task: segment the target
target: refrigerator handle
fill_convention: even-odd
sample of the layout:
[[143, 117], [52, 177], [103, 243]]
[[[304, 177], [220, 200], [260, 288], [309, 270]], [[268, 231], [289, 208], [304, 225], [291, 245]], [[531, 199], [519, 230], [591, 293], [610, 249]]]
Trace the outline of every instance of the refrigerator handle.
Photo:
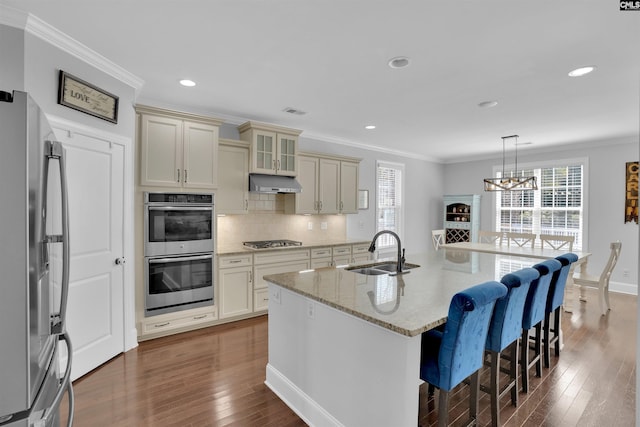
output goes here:
[[46, 146], [48, 162], [52, 159], [58, 160], [61, 191], [61, 208], [62, 234], [59, 236], [47, 236], [48, 242], [61, 242], [63, 246], [62, 274], [60, 310], [58, 314], [58, 321], [52, 327], [52, 333], [57, 334], [65, 334], [67, 304], [69, 288], [69, 271], [70, 261], [69, 238], [68, 198], [65, 158], [65, 150], [61, 143], [57, 141], [46, 141]]
[[66, 331], [59, 335], [59, 340], [64, 340], [67, 348], [67, 361], [64, 375], [60, 382], [60, 385], [56, 394], [50, 406], [46, 410], [41, 421], [43, 426], [49, 425], [49, 417], [58, 415], [59, 406], [65, 393], [68, 392], [68, 397], [69, 411], [67, 423], [67, 427], [71, 427], [73, 423], [74, 405], [74, 397], [71, 379], [71, 371], [73, 352], [71, 341], [67, 332]]

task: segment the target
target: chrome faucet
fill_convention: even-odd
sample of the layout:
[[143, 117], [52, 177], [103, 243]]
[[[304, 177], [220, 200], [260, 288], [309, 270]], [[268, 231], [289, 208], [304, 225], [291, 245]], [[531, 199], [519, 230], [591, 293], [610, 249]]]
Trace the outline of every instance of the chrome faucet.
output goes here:
[[376, 247], [375, 243], [378, 237], [382, 234], [390, 234], [396, 239], [398, 248], [397, 253], [397, 259], [396, 272], [401, 273], [403, 269], [405, 261], [404, 250], [401, 246], [401, 242], [399, 236], [395, 232], [388, 230], [383, 230], [375, 234], [369, 247], [368, 251], [372, 253], [375, 251]]

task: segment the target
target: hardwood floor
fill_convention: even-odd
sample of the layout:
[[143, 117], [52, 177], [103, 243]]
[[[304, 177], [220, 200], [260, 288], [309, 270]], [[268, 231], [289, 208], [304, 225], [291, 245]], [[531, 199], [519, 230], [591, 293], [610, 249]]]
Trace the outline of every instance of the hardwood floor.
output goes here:
[[[254, 319], [223, 325], [140, 343], [139, 347], [117, 357], [75, 382], [76, 403], [74, 425], [79, 426], [306, 426], [304, 422], [264, 385], [267, 356], [267, 315]], [[631, 426], [635, 425], [636, 365], [636, 296], [611, 294], [612, 311], [606, 316], [599, 316], [597, 301], [593, 292], [588, 291], [589, 302], [581, 304], [576, 313], [564, 313], [562, 318], [565, 344], [559, 359], [552, 355], [551, 367], [543, 370], [541, 379], [531, 375], [529, 393], [519, 393], [519, 404], [516, 409], [510, 405], [508, 395], [502, 399], [501, 418], [505, 426]], [[427, 399], [427, 385], [421, 387], [419, 422], [423, 427], [437, 423], [437, 391], [434, 399]], [[461, 425], [467, 414], [467, 386], [460, 386], [451, 398], [450, 421], [455, 425]], [[481, 393], [479, 426], [491, 425], [488, 395]], [[62, 409], [64, 423], [65, 402]]]

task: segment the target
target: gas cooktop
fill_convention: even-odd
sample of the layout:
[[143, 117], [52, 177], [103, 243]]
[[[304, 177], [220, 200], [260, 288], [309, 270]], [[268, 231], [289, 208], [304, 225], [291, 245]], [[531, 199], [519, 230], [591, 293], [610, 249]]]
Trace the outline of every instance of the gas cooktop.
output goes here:
[[285, 247], [296, 246], [301, 246], [303, 242], [288, 240], [267, 240], [265, 241], [253, 241], [243, 242], [244, 246], [254, 249], [265, 249]]

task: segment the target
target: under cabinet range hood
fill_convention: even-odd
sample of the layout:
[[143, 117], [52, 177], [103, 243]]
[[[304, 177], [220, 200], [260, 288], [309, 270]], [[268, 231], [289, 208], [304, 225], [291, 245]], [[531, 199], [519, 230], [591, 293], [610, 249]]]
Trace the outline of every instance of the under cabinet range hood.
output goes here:
[[277, 175], [253, 174], [249, 174], [249, 192], [265, 193], [269, 193], [273, 194], [278, 193], [297, 193], [301, 192], [302, 188], [301, 186], [294, 177], [281, 176]]

